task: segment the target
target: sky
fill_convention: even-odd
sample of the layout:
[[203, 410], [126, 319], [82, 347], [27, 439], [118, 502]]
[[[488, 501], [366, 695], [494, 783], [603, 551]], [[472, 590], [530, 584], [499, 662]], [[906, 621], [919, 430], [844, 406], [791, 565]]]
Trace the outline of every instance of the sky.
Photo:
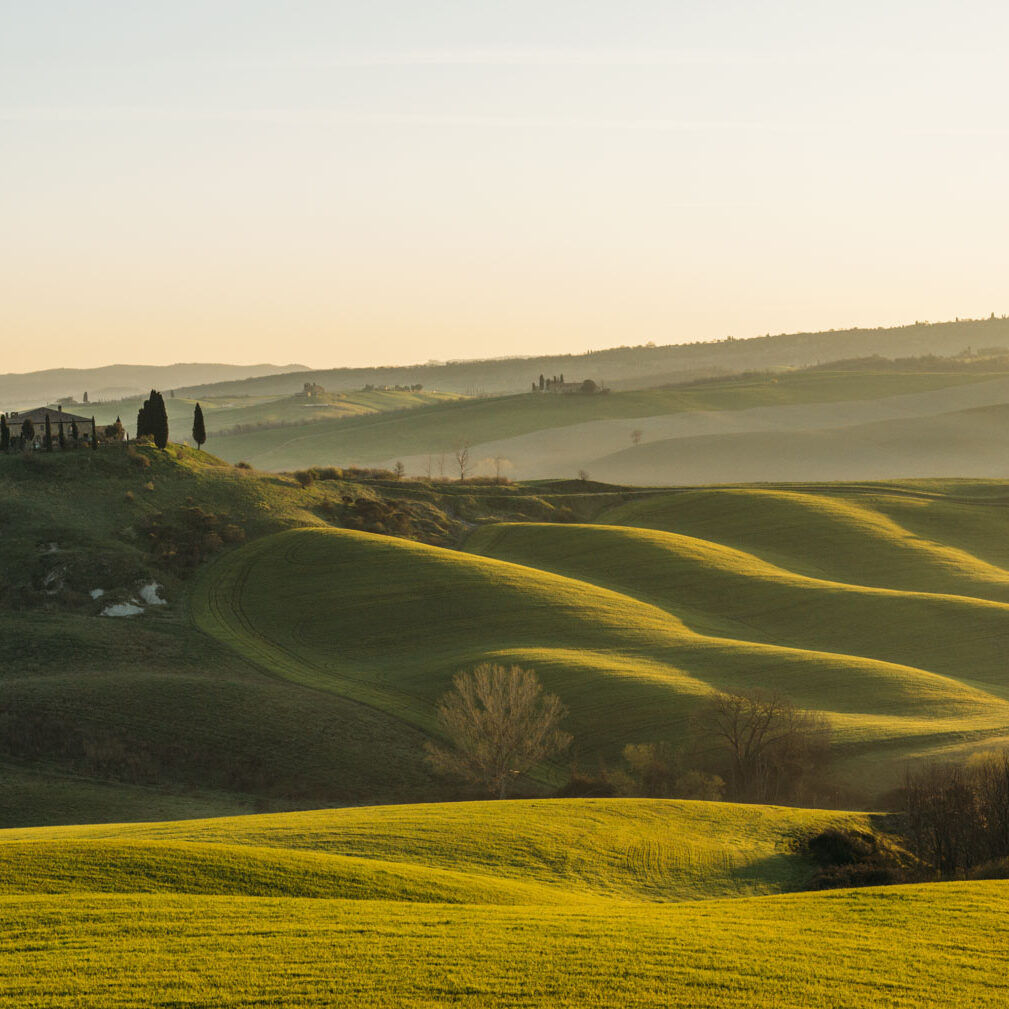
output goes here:
[[182, 361], [274, 362], [326, 367], [528, 354], [981, 316], [1009, 313], [1009, 65], [1005, 60], [1009, 6], [993, 2], [621, 2], [590, 0], [367, 0], [32, 1], [0, 0], [0, 371]]

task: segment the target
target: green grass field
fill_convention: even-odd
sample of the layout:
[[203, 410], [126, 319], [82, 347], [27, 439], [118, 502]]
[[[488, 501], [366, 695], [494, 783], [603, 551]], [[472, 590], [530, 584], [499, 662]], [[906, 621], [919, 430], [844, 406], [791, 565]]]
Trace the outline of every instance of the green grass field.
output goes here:
[[487, 1006], [866, 1007], [999, 1006], [1005, 998], [1003, 920], [1009, 906], [1009, 886], [1000, 882], [932, 884], [821, 893], [795, 893], [811, 870], [795, 852], [795, 839], [834, 824], [867, 825], [864, 815], [657, 800], [554, 800], [371, 808], [163, 823], [0, 831], [4, 933], [0, 946], [0, 1000], [20, 1006]]

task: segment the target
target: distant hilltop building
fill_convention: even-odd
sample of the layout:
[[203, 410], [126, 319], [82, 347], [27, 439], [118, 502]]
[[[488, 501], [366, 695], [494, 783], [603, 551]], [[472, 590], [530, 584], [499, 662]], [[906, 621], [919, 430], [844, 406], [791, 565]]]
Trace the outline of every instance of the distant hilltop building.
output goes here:
[[566, 382], [563, 373], [558, 376], [548, 378], [541, 374], [538, 382], [532, 382], [532, 391], [559, 394], [592, 394], [609, 392], [607, 388], [590, 379], [573, 382]]
[[326, 393], [326, 390], [320, 385], [310, 382], [306, 382], [303, 386], [303, 394], [305, 398], [312, 398], [317, 397]]

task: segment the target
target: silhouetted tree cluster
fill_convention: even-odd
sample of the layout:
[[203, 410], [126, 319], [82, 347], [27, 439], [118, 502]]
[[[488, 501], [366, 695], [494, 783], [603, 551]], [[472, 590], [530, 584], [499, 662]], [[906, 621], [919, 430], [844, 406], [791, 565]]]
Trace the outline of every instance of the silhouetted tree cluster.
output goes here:
[[720, 774], [726, 782], [728, 796], [736, 800], [758, 802], [789, 802], [802, 797], [805, 786], [821, 774], [829, 760], [830, 728], [821, 715], [799, 709], [781, 695], [759, 691], [736, 693], [716, 693], [703, 705], [694, 717], [694, 735], [697, 742], [699, 762], [708, 770]]
[[[942, 878], [956, 878], [989, 863], [1009, 860], [1009, 751], [981, 755], [966, 764], [931, 764], [908, 775], [906, 783], [907, 836], [910, 848]], [[1004, 871], [1009, 873], [1009, 864], [1004, 864]]]
[[7, 422], [6, 415], [0, 415], [0, 451], [5, 452], [9, 450], [10, 444], [10, 430]]
[[137, 438], [150, 437], [158, 448], [164, 449], [168, 443], [169, 431], [167, 412], [162, 393], [152, 389], [149, 398], [145, 401], [138, 412], [136, 434]]
[[121, 422], [121, 418], [117, 416], [116, 421], [112, 424], [105, 427], [103, 432], [104, 436], [107, 440], [122, 441], [125, 435], [125, 430]]
[[630, 779], [629, 788], [639, 795], [702, 799], [728, 799], [745, 802], [815, 802], [823, 793], [830, 755], [830, 727], [821, 716], [801, 710], [779, 695], [753, 691], [736, 693], [713, 693], [699, 708], [680, 742], [656, 742], [626, 746], [623, 755]]

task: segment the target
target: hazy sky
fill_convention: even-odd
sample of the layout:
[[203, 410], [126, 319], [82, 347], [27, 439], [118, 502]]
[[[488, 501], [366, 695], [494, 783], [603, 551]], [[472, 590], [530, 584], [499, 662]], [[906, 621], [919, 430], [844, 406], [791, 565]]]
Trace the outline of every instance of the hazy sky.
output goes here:
[[367, 0], [0, 1], [0, 371], [174, 360], [297, 361], [313, 366], [399, 362], [548, 351], [982, 315], [1009, 312], [1009, 6], [993, 2], [594, 2], [590, 0]]

